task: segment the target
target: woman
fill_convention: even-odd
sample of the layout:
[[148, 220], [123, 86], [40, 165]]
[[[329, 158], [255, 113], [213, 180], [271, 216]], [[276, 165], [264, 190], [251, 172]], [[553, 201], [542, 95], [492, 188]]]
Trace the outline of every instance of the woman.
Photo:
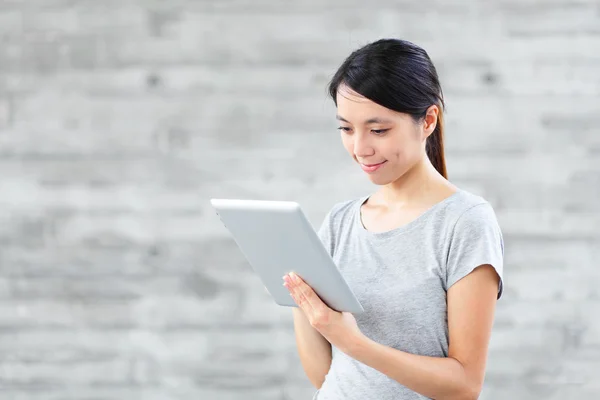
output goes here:
[[293, 309], [296, 341], [301, 362], [309, 379], [317, 388], [314, 400], [391, 399], [477, 399], [482, 388], [496, 302], [502, 294], [503, 238], [493, 209], [485, 199], [455, 186], [447, 180], [443, 144], [443, 96], [436, 70], [426, 52], [415, 44], [402, 40], [382, 39], [356, 50], [343, 63], [330, 82], [329, 91], [336, 105], [343, 146], [379, 188], [371, 195], [338, 203], [331, 208], [319, 230], [319, 236], [365, 309], [362, 314], [339, 313], [328, 308], [302, 279], [293, 273], [284, 277], [284, 283], [299, 307]]

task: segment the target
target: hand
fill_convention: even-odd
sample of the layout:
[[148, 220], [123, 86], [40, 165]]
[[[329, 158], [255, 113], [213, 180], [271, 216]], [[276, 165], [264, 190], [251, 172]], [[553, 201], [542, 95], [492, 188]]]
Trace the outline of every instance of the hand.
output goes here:
[[365, 338], [359, 328], [353, 315], [348, 312], [339, 312], [332, 309], [323, 302], [309, 285], [305, 282], [296, 273], [292, 272], [283, 277], [284, 285], [289, 291], [295, 302], [304, 313], [313, 328], [323, 335], [330, 343], [342, 351], [346, 353], [350, 352], [361, 340]]

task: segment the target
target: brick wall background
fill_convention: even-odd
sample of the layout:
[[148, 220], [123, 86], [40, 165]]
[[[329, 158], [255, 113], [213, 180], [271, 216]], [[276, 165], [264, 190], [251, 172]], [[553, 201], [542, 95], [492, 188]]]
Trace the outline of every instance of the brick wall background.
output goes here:
[[144, 399], [308, 399], [314, 392], [297, 359], [290, 309], [275, 306], [209, 205], [211, 196], [297, 200], [316, 227], [333, 203], [375, 190], [343, 150], [335, 126], [333, 105], [324, 92], [327, 80], [350, 51], [379, 37], [396, 36], [414, 41], [427, 50], [438, 68], [447, 100], [447, 154], [450, 179], [459, 186], [485, 196], [495, 207], [506, 239], [506, 293], [498, 305], [483, 400], [600, 398], [600, 133], [600, 3], [596, 0], [497, 0], [489, 2], [445, 1], [380, 1], [375, 4], [353, 0], [283, 2], [271, 1], [1, 0], [0, 15], [0, 397], [4, 399]]

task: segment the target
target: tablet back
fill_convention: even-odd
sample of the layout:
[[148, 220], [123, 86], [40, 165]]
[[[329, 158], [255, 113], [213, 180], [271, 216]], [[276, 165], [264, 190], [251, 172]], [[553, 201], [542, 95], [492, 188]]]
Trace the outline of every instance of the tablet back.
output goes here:
[[293, 271], [303, 278], [329, 307], [335, 310], [360, 313], [364, 310], [306, 217], [298, 203], [290, 201], [249, 200], [231, 199], [211, 199], [211, 203], [224, 225], [232, 235], [236, 243], [251, 266], [258, 275], [276, 303], [283, 306], [297, 306], [287, 289], [283, 285], [282, 275]]

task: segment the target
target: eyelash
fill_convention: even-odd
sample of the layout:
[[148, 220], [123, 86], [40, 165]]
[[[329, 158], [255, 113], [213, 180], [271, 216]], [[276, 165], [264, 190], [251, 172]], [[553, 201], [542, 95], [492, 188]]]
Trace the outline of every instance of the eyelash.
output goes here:
[[[377, 136], [382, 135], [390, 129], [381, 129], [379, 130], [371, 130], [371, 132], [374, 132]], [[345, 132], [349, 132], [350, 128], [344, 127], [338, 127], [337, 129]]]

